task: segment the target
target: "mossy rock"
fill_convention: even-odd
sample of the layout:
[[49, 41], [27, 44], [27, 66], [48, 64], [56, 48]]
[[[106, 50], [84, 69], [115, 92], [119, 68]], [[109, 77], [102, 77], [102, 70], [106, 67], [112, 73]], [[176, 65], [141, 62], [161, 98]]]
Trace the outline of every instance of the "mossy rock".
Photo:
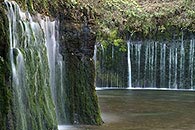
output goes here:
[[7, 18], [5, 14], [5, 10], [2, 7], [4, 6], [0, 6], [0, 105], [0, 122], [1, 130], [5, 130], [7, 129], [6, 122], [9, 121], [9, 112], [11, 108], [11, 103], [10, 105], [11, 97], [12, 97], [11, 90], [9, 85], [10, 83], [10, 78], [9, 80], [10, 75], [8, 57], [8, 29], [8, 23]]

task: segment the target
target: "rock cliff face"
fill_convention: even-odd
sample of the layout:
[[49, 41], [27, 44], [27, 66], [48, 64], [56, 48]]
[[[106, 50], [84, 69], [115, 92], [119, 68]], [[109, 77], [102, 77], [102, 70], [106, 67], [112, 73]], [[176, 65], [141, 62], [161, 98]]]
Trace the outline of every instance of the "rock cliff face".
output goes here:
[[61, 20], [60, 26], [61, 30], [60, 31], [60, 38], [62, 49], [62, 53], [65, 59], [66, 76], [66, 92], [67, 96], [66, 100], [67, 108], [67, 113], [69, 113], [69, 123], [80, 124], [100, 124], [102, 123], [100, 115], [99, 108], [97, 102], [97, 96], [96, 96], [94, 83], [95, 77], [95, 71], [94, 62], [92, 58], [93, 56], [94, 45], [96, 40], [96, 36], [87, 23], [87, 21], [83, 23], [74, 23], [66, 21]]
[[[94, 45], [96, 41], [96, 37], [93, 31], [93, 24], [90, 23], [91, 15], [87, 10], [79, 8], [80, 7], [72, 8], [72, 4], [68, 4], [68, 1], [53, 1], [52, 0], [53, 4], [49, 1], [44, 0], [42, 3], [39, 1], [34, 2], [30, 1], [26, 3], [23, 1], [18, 1], [19, 5], [24, 9], [28, 9], [30, 12], [35, 14], [37, 12], [42, 13], [51, 17], [59, 20], [59, 35], [60, 51], [63, 57], [64, 67], [63, 71], [65, 74], [63, 78], [64, 86], [63, 86], [65, 91], [64, 96], [65, 107], [63, 108], [66, 114], [66, 119], [59, 119], [62, 121], [58, 124], [94, 124], [98, 125], [102, 124], [102, 120], [100, 116], [100, 111], [99, 109], [97, 96], [95, 90], [94, 82], [95, 78], [95, 71], [93, 59], [92, 60], [93, 55]], [[11, 83], [11, 69], [9, 53], [9, 31], [8, 20], [6, 14], [6, 10], [3, 5], [3, 1], [1, 1], [0, 12], [0, 73], [0, 122], [1, 130], [17, 130], [15, 126], [17, 125], [15, 121], [15, 117], [14, 114], [18, 112], [13, 110], [13, 102], [14, 98], [13, 93], [13, 87], [14, 87]], [[37, 112], [33, 110], [33, 113], [29, 113], [31, 120], [31, 118], [35, 119], [32, 125], [28, 127], [28, 129], [35, 130], [40, 126], [40, 128], [45, 128], [53, 130], [57, 128], [55, 121], [57, 120], [55, 116], [53, 121], [45, 120], [50, 117], [46, 114], [41, 116], [43, 120], [42, 125], [40, 122], [36, 122], [36, 118]], [[39, 100], [40, 106], [44, 107], [39, 109], [44, 111], [43, 113], [48, 111], [46, 106], [46, 102], [40, 98]], [[32, 103], [35, 100], [32, 95], [31, 99]], [[52, 100], [48, 103], [52, 106]], [[47, 126], [42, 127], [43, 123]], [[49, 93], [48, 96], [52, 96]], [[64, 118], [63, 116], [58, 118]], [[34, 108], [28, 108], [30, 109], [35, 109]]]
[[8, 27], [7, 20], [4, 9], [2, 8], [2, 4], [0, 7], [0, 42], [0, 125], [2, 130], [4, 130], [6, 129], [6, 125], [8, 121], [9, 115], [10, 114], [8, 114], [11, 108], [10, 99], [11, 101], [11, 92], [9, 74], [8, 59], [8, 54], [7, 56], [8, 48], [8, 35], [7, 29]]
[[93, 21], [93, 14], [88, 10], [84, 8], [77, 7], [72, 9], [70, 5], [68, 6], [61, 3], [58, 10], [58, 17], [60, 22], [59, 25], [59, 30], [60, 50], [64, 60], [65, 69], [64, 70], [65, 74], [64, 78], [65, 88], [65, 104], [66, 104], [65, 108], [67, 115], [67, 123], [74, 124], [94, 124], [98, 125], [102, 124], [102, 120], [100, 116], [100, 111], [99, 109], [97, 96], [95, 90], [95, 68], [93, 59], [94, 51], [94, 47], [96, 40], [96, 36], [94, 31], [95, 29]]

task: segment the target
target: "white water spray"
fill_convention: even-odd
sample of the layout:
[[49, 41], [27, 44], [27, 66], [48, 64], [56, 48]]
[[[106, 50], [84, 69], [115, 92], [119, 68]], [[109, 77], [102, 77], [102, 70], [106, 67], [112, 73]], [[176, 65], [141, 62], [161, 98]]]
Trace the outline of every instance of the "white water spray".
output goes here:
[[131, 62], [130, 49], [131, 45], [130, 41], [127, 42], [128, 52], [128, 88], [132, 88], [131, 74]]

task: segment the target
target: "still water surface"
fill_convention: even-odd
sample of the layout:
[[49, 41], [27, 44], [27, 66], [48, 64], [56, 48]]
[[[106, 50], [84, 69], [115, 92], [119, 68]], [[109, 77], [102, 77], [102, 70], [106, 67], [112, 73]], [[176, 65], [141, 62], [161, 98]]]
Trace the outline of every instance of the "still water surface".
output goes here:
[[173, 91], [168, 91], [134, 90], [101, 90], [97, 91], [103, 119], [105, 123], [101, 126], [59, 126], [59, 130], [195, 130], [195, 92]]

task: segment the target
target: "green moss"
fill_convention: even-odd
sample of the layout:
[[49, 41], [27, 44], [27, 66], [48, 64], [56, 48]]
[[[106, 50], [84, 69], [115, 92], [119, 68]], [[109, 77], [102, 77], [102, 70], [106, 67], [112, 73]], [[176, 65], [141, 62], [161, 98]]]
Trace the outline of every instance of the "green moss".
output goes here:
[[7, 33], [8, 28], [7, 19], [5, 15], [4, 9], [0, 6], [0, 41], [0, 105], [0, 122], [1, 130], [6, 130], [6, 123], [8, 119], [8, 113], [10, 109], [10, 100], [12, 96], [11, 91], [8, 85], [9, 83], [9, 79], [7, 79], [9, 76], [9, 71], [7, 55], [8, 45], [7, 47], [8, 41], [8, 31]]
[[[49, 73], [49, 69], [47, 65], [44, 65], [44, 67], [43, 67], [43, 63], [47, 63], [46, 50], [45, 46], [42, 49], [42, 53], [39, 49], [33, 50], [36, 48], [30, 48], [30, 47], [24, 51], [23, 52], [24, 57], [26, 60], [26, 65], [25, 63], [26, 71], [26, 77], [27, 81], [26, 86], [28, 91], [27, 91], [28, 107], [29, 107], [27, 112], [32, 114], [33, 115], [29, 117], [29, 122], [27, 122], [28, 124], [33, 126], [32, 129], [37, 130], [35, 129], [43, 130], [48, 129], [52, 130], [56, 130], [57, 128], [56, 116], [55, 115], [54, 106], [50, 89], [49, 82]], [[39, 55], [39, 52], [42, 54]]]
[[100, 125], [102, 124], [102, 120], [100, 116], [100, 109], [99, 109], [97, 96], [95, 92], [95, 88], [94, 84], [95, 74], [94, 65], [92, 61], [91, 60], [87, 60], [83, 63], [75, 56], [69, 56], [72, 57], [66, 60], [70, 62], [68, 63], [67, 64], [67, 70], [69, 70], [67, 74], [68, 80], [69, 80], [67, 89], [69, 98], [67, 101], [66, 105], [70, 105], [69, 108], [70, 113], [72, 113], [69, 119], [70, 124], [93, 124]]

